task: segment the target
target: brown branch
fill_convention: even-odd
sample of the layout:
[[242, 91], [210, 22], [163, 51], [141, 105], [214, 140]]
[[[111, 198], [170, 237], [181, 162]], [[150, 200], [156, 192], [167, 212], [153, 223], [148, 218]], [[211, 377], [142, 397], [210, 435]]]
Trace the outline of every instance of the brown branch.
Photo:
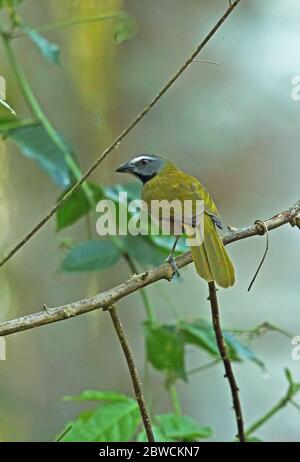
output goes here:
[[142, 419], [145, 431], [149, 442], [155, 442], [151, 424], [150, 416], [147, 409], [142, 389], [141, 381], [138, 372], [132, 353], [130, 346], [123, 327], [115, 306], [111, 306], [108, 310], [110, 314], [113, 324], [122, 348], [126, 359], [132, 382], [137, 402], [138, 403]]
[[238, 434], [237, 436], [241, 443], [246, 441], [245, 437], [244, 426], [242, 411], [239, 396], [239, 389], [236, 382], [233, 371], [229, 356], [227, 347], [223, 336], [221, 328], [219, 311], [216, 288], [214, 281], [208, 283], [209, 291], [209, 299], [211, 307], [212, 321], [215, 333], [216, 341], [219, 351], [221, 357], [224, 365], [225, 373], [225, 378], [227, 378], [230, 386], [237, 425]]
[[[45, 307], [42, 311], [15, 319], [8, 321], [0, 322], [0, 336], [5, 336], [13, 333], [30, 329], [43, 325], [63, 320], [89, 312], [98, 309], [104, 309], [114, 304], [119, 300], [140, 289], [160, 280], [171, 280], [173, 271], [169, 263], [165, 263], [144, 273], [132, 276], [129, 280], [115, 287], [98, 294], [96, 296], [53, 308], [49, 308]], [[269, 219], [264, 221], [267, 228], [270, 231], [288, 223], [300, 227], [300, 199], [293, 207], [280, 213]], [[265, 231], [264, 227], [258, 223], [246, 228], [238, 229], [231, 232], [223, 238], [224, 245], [257, 235], [262, 235]], [[176, 258], [177, 267], [181, 268], [191, 263], [192, 259], [190, 252], [187, 252]]]
[[134, 128], [150, 111], [184, 72], [221, 26], [226, 19], [238, 4], [241, 0], [236, 0], [228, 8], [225, 13], [202, 41], [169, 81], [165, 85], [160, 91], [136, 117], [105, 150], [88, 169], [83, 175], [80, 180], [76, 182], [72, 188], [66, 193], [34, 227], [0, 260], [0, 267], [2, 266], [36, 234], [51, 218], [55, 213], [70, 197], [90, 176], [100, 164], [121, 142]]

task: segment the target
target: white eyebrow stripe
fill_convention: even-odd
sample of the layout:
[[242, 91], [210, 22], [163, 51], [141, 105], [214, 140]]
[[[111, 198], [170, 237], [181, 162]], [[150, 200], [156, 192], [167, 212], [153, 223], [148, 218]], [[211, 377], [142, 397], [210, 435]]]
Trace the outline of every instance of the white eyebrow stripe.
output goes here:
[[138, 156], [133, 159], [132, 159], [131, 163], [135, 164], [136, 163], [142, 160], [152, 160], [153, 158], [149, 156], [144, 155], [146, 156], [140, 155], [142, 156]]

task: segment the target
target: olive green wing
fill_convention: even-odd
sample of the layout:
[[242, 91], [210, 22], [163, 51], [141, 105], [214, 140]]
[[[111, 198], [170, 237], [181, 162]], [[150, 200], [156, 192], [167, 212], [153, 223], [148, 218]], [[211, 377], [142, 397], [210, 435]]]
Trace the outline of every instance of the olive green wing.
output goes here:
[[195, 200], [203, 200], [204, 204], [204, 210], [206, 214], [210, 216], [213, 222], [220, 228], [222, 228], [221, 220], [219, 214], [218, 210], [213, 200], [208, 192], [204, 186], [195, 178], [189, 175], [183, 174], [179, 179], [181, 187], [182, 193], [186, 199]]
[[161, 201], [166, 200], [171, 203], [174, 200], [179, 200], [183, 203], [185, 201], [192, 201], [193, 209], [193, 217], [196, 213], [196, 200], [203, 200], [205, 213], [210, 216], [215, 224], [219, 227], [221, 227], [221, 223], [217, 207], [207, 191], [196, 178], [195, 178], [177, 170], [162, 175], [158, 175], [144, 185], [142, 192], [142, 198], [147, 204], [149, 208], [152, 200], [157, 200]]

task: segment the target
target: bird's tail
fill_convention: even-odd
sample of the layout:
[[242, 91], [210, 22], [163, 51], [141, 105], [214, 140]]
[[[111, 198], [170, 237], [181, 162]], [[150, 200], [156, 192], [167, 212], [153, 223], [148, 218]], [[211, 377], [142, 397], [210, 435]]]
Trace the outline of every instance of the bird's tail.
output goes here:
[[[233, 265], [228, 255], [220, 237], [210, 216], [205, 214], [204, 217], [204, 236], [203, 243], [198, 246], [191, 246], [191, 251], [194, 263], [198, 274], [208, 282], [215, 281], [220, 287], [227, 288], [234, 285], [235, 279], [235, 273]], [[187, 234], [189, 234], [188, 229], [186, 229]]]

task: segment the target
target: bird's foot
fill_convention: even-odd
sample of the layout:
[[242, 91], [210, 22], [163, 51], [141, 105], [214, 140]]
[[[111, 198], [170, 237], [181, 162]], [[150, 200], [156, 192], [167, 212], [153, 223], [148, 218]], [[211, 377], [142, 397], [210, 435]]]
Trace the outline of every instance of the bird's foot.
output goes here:
[[171, 267], [173, 271], [173, 277], [175, 276], [179, 278], [180, 276], [180, 274], [179, 269], [173, 256], [171, 255], [169, 255], [167, 259], [165, 261], [170, 264]]

